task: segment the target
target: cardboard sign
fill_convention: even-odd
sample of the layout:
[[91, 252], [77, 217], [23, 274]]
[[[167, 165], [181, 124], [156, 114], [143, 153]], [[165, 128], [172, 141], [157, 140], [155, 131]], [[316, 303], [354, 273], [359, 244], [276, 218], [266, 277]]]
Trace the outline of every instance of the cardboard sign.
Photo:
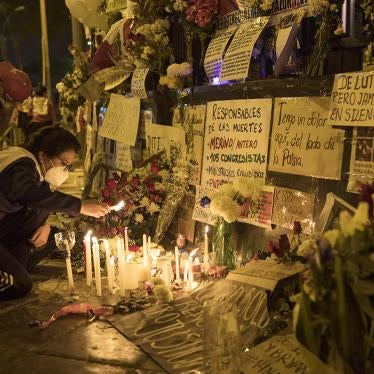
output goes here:
[[[169, 373], [190, 373], [198, 371], [203, 372], [207, 357], [203, 347], [215, 343], [204, 339], [204, 325], [209, 323], [213, 324], [204, 316], [208, 308], [214, 308], [218, 306], [217, 313], [224, 313], [230, 308], [238, 311], [236, 316], [240, 332], [240, 346], [243, 348], [252, 344], [261, 331], [267, 326], [269, 319], [267, 309], [267, 297], [265, 291], [248, 285], [226, 280], [221, 280], [203, 284], [185, 297], [179, 298], [168, 304], [158, 304], [127, 316], [114, 315], [112, 324], [133, 342], [146, 352]], [[212, 326], [213, 329], [219, 326]], [[226, 336], [221, 336], [222, 340]]]
[[101, 136], [121, 142], [130, 145], [135, 145], [139, 122], [140, 106], [140, 98], [127, 98], [121, 95], [115, 94], [111, 94], [109, 105], [104, 120], [103, 125], [99, 132]]
[[115, 151], [114, 168], [117, 169], [121, 171], [130, 171], [133, 167], [131, 155], [131, 147], [128, 145], [120, 142], [116, 142], [115, 147]]
[[249, 66], [253, 48], [259, 36], [269, 20], [269, 17], [260, 17], [248, 20], [240, 25], [228, 48], [224, 58], [221, 74], [221, 81], [236, 80], [240, 80], [244, 79], [248, 76]]
[[146, 90], [145, 85], [146, 78], [149, 71], [149, 68], [145, 68], [143, 69], [137, 68], [133, 73], [131, 81], [131, 92], [135, 98], [136, 97], [137, 97], [145, 99], [147, 98], [147, 94]]
[[304, 270], [305, 266], [299, 262], [286, 264], [277, 262], [276, 260], [270, 259], [268, 260], [259, 260], [248, 263], [243, 269], [234, 270], [230, 272], [226, 279], [241, 282], [273, 291], [275, 288], [278, 282], [291, 276], [298, 274]]
[[337, 130], [327, 126], [326, 124], [330, 99], [326, 97], [301, 97], [297, 98], [275, 98], [269, 167], [269, 170], [273, 171], [332, 179], [340, 179], [341, 175], [341, 169], [344, 141], [344, 130]]
[[339, 74], [335, 75], [334, 84], [331, 99], [328, 121], [328, 125], [359, 126], [374, 126], [374, 71], [369, 72], [363, 72]]
[[282, 336], [276, 335], [263, 342], [246, 352], [241, 354], [241, 372], [245, 374], [263, 374], [267, 373], [276, 374], [310, 374], [311, 372], [308, 367], [300, 345], [297, 341], [294, 335], [288, 335]]
[[201, 170], [203, 153], [204, 133], [205, 123], [206, 105], [197, 105], [195, 106], [186, 106], [182, 109], [179, 108], [175, 109], [173, 119], [173, 126], [183, 128], [187, 134], [192, 134], [192, 139], [186, 139], [191, 142], [188, 157], [191, 164], [191, 176], [190, 185], [199, 185], [201, 178]]
[[150, 155], [155, 154], [165, 149], [167, 157], [170, 158], [180, 157], [185, 159], [186, 155], [186, 151], [185, 134], [184, 130], [179, 128], [169, 126], [161, 125], [150, 123], [145, 123], [146, 139], [146, 143], [147, 149]]
[[209, 102], [207, 106], [207, 110], [204, 143], [202, 178], [201, 185], [210, 188], [216, 188], [236, 177], [252, 177], [264, 180], [266, 173], [268, 146], [268, 140], [272, 103], [272, 99], [250, 99], [246, 100], [233, 100]]
[[370, 183], [374, 181], [374, 127], [361, 127], [359, 128], [354, 128], [350, 163], [349, 178], [347, 189], [346, 191], [358, 193], [359, 183]]
[[205, 223], [210, 225], [214, 225], [216, 220], [216, 217], [215, 217], [211, 214], [209, 206], [205, 207], [204, 208], [201, 204], [201, 199], [206, 196], [210, 197], [213, 195], [214, 191], [213, 189], [206, 187], [198, 185], [196, 187], [196, 192], [195, 201], [192, 218], [194, 220]]
[[232, 36], [238, 28], [237, 24], [227, 29], [219, 30], [217, 32], [213, 37], [209, 44], [208, 48], [207, 48], [204, 60], [204, 67], [206, 74], [210, 81], [213, 81], [214, 77], [220, 79], [223, 60], [223, 55], [227, 45], [229, 41]]
[[315, 196], [314, 194], [302, 192], [297, 190], [280, 187], [275, 187], [274, 196], [272, 218], [272, 223], [288, 229], [292, 231], [294, 221], [300, 221], [304, 234], [312, 234], [314, 225], [314, 208]]

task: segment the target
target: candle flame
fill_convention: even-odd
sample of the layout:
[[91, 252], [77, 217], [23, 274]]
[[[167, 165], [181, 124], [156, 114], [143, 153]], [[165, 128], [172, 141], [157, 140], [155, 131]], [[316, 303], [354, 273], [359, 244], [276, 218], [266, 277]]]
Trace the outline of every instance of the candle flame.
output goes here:
[[191, 251], [189, 255], [190, 257], [194, 257], [196, 254], [199, 248], [195, 248], [195, 249]]
[[85, 236], [85, 239], [89, 239], [90, 238], [92, 234], [92, 230], [88, 230]]
[[208, 225], [206, 225], [205, 228], [205, 234], [207, 234], [209, 229]]
[[125, 204], [123, 200], [121, 200], [118, 204], [111, 206], [108, 208], [112, 211], [118, 211], [122, 209], [123, 207], [124, 209]]

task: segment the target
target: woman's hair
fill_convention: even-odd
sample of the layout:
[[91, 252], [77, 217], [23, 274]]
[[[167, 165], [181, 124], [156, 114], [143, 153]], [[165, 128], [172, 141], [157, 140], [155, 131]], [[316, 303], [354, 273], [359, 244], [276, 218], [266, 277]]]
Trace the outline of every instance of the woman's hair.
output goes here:
[[55, 126], [47, 126], [40, 129], [34, 133], [27, 139], [22, 146], [36, 156], [38, 156], [38, 153], [42, 151], [49, 157], [58, 156], [62, 153], [69, 150], [73, 150], [78, 153], [81, 147], [79, 142], [73, 134], [61, 127]]

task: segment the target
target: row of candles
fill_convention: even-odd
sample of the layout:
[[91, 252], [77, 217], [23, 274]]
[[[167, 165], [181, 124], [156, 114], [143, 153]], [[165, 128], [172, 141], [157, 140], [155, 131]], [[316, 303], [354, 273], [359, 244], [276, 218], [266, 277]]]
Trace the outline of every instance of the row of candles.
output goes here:
[[[143, 234], [143, 263], [138, 263], [132, 262], [132, 257], [129, 253], [129, 246], [128, 231], [126, 227], [124, 238], [117, 238], [116, 242], [118, 273], [119, 287], [121, 296], [125, 296], [127, 290], [132, 290], [138, 288], [138, 282], [150, 281], [153, 261], [151, 250], [151, 238]], [[90, 230], [84, 238], [86, 275], [86, 282], [87, 286], [91, 287], [93, 283], [93, 271], [94, 275], [97, 296], [102, 296], [102, 281], [100, 263], [100, 248], [98, 238], [92, 237], [92, 233]], [[100, 240], [104, 246], [108, 288], [110, 293], [113, 294], [115, 289], [115, 257], [112, 253], [112, 249], [107, 239]], [[172, 283], [174, 276], [170, 257], [157, 257], [157, 266], [160, 271], [160, 276], [168, 286]], [[194, 288], [193, 262], [197, 249], [190, 253], [188, 260], [183, 263], [183, 280], [189, 289]], [[176, 245], [174, 254], [175, 266], [175, 279], [177, 283], [181, 283], [180, 272], [181, 260], [178, 247]], [[209, 253], [208, 230], [206, 226], [204, 238], [204, 270], [207, 271], [209, 267]], [[66, 256], [66, 261], [69, 289], [73, 290], [74, 284], [70, 256]]]

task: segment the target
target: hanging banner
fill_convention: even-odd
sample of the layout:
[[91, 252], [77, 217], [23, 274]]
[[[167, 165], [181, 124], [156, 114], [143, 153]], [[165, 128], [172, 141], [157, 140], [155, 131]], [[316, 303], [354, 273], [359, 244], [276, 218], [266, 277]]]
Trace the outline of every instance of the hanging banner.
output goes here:
[[233, 100], [209, 102], [207, 106], [207, 110], [204, 143], [202, 177], [201, 185], [210, 188], [216, 188], [236, 177], [252, 177], [264, 180], [266, 173], [268, 142], [272, 104], [272, 99], [249, 99], [247, 100]]
[[330, 98], [326, 97], [300, 97], [296, 98], [275, 98], [272, 132], [271, 137], [271, 145], [269, 165], [269, 170], [286, 173], [317, 177], [331, 179], [341, 179], [341, 169], [344, 144], [344, 130], [333, 129], [326, 125]]
[[347, 189], [348, 192], [354, 192], [358, 193], [358, 188], [360, 183], [372, 183], [374, 180], [374, 127], [361, 127], [359, 128], [354, 128], [350, 163], [349, 178]]
[[331, 96], [330, 108], [328, 120], [328, 125], [357, 126], [374, 126], [374, 71], [369, 72], [346, 73], [335, 75], [333, 90]]
[[171, 159], [178, 159], [180, 158], [185, 159], [186, 153], [185, 130], [178, 128], [169, 126], [150, 123], [145, 123], [146, 140], [146, 144], [147, 150], [150, 155], [158, 153], [164, 149], [168, 158]]
[[300, 221], [302, 228], [302, 232], [309, 235], [313, 233], [314, 223], [314, 208], [315, 196], [314, 194], [302, 192], [297, 190], [280, 187], [275, 187], [274, 196], [272, 218], [272, 223], [290, 230], [292, 230], [295, 221]]
[[220, 78], [223, 60], [223, 55], [229, 41], [232, 36], [238, 28], [238, 24], [227, 29], [219, 30], [217, 32], [213, 37], [209, 44], [208, 48], [207, 48], [204, 60], [204, 68], [207, 76], [212, 83], [214, 78]]
[[265, 27], [269, 20], [269, 17], [259, 17], [257, 18], [248, 20], [240, 25], [228, 48], [224, 58], [221, 74], [221, 81], [236, 80], [243, 80], [248, 76], [250, 61], [253, 49], [256, 42], [262, 31]]
[[191, 173], [190, 185], [199, 185], [201, 178], [201, 170], [203, 151], [206, 105], [196, 105], [194, 106], [185, 106], [183, 109], [179, 108], [175, 108], [173, 119], [173, 126], [183, 128], [186, 134], [187, 146], [189, 150], [188, 158], [191, 165]]
[[145, 84], [146, 78], [149, 71], [149, 68], [143, 68], [145, 69], [138, 68], [134, 70], [131, 81], [131, 92], [134, 97], [138, 97], [142, 99], [146, 99], [147, 98], [147, 94]]
[[140, 98], [127, 98], [122, 95], [115, 94], [111, 94], [110, 100], [103, 124], [99, 132], [100, 136], [115, 140], [130, 145], [135, 145], [139, 122], [140, 106]]

